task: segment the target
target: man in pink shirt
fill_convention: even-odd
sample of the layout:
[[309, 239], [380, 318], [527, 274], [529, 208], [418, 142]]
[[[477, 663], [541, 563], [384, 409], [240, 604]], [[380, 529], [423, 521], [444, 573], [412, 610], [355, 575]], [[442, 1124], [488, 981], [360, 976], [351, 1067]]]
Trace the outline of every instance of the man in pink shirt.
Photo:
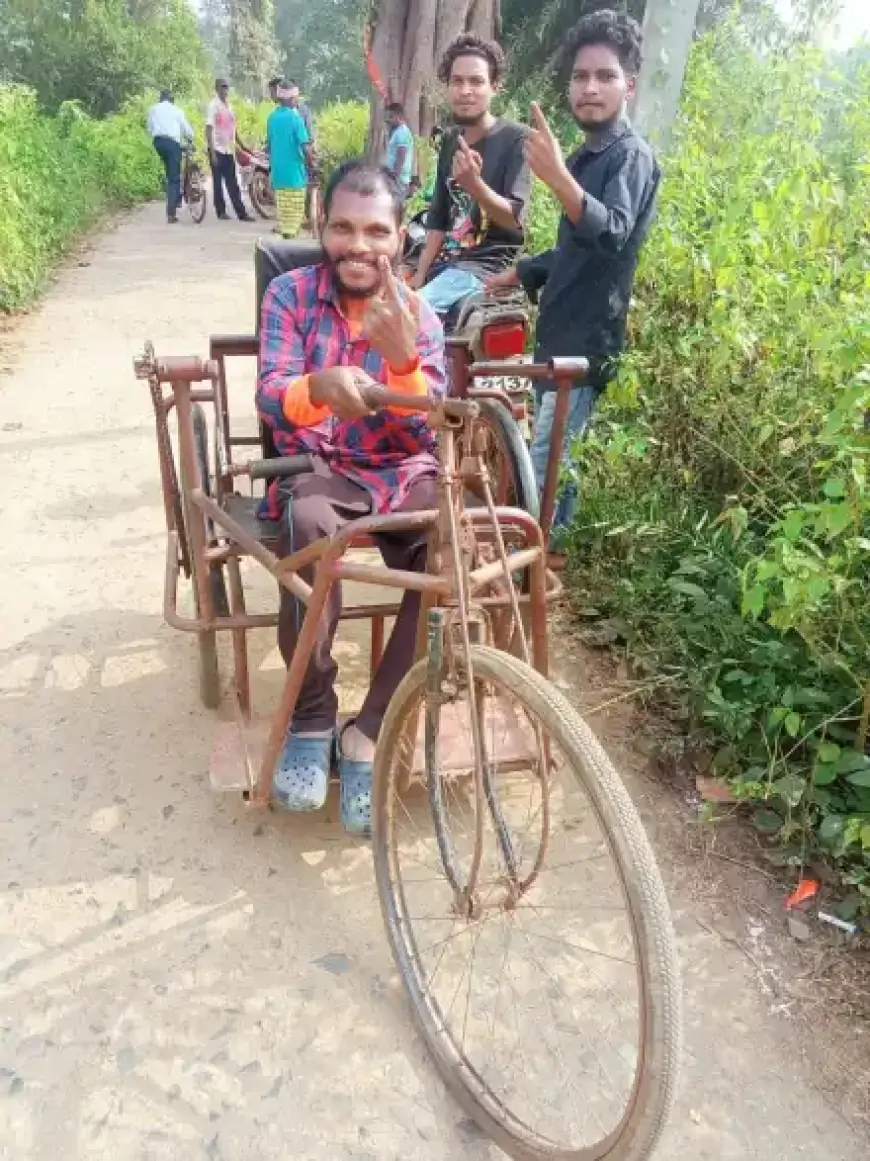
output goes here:
[[215, 96], [208, 105], [206, 117], [206, 134], [212, 174], [215, 209], [218, 219], [228, 220], [224, 192], [224, 184], [239, 221], [254, 221], [246, 211], [239, 188], [236, 173], [235, 154], [236, 148], [246, 149], [238, 136], [236, 116], [228, 101], [229, 85], [226, 80], [218, 79], [215, 85]]

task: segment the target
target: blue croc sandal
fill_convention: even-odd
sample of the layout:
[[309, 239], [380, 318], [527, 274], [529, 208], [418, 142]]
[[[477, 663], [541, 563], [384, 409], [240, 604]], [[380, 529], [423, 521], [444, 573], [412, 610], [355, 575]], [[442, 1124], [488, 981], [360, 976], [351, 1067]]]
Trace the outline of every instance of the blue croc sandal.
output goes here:
[[284, 809], [294, 812], [313, 812], [322, 809], [328, 797], [330, 772], [335, 741], [334, 734], [318, 737], [300, 737], [289, 731], [280, 756], [273, 784], [273, 792], [276, 800]]
[[344, 828], [349, 834], [361, 837], [370, 837], [372, 833], [371, 815], [373, 763], [369, 762], [352, 761], [343, 756], [341, 745], [342, 739], [340, 734], [337, 740], [338, 767], [340, 780], [340, 799], [341, 821]]

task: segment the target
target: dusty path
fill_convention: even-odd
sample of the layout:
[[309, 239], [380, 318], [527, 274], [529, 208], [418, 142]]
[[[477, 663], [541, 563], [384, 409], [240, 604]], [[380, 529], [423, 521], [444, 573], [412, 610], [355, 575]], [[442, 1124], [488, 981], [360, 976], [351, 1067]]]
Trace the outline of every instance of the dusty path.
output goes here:
[[[18, 328], [0, 390], [3, 573], [0, 624], [0, 760], [4, 793], [0, 821], [0, 1156], [16, 1161], [362, 1160], [466, 1161], [494, 1157], [437, 1083], [390, 980], [391, 965], [376, 909], [368, 849], [343, 842], [333, 819], [310, 821], [247, 815], [236, 799], [212, 796], [205, 772], [214, 721], [196, 702], [194, 644], [161, 624], [162, 519], [147, 391], [131, 376], [131, 360], [148, 336], [163, 353], [203, 353], [208, 330], [246, 331], [252, 319], [251, 228], [215, 222], [167, 230], [155, 205], [135, 214], [64, 275], [41, 309]], [[632, 776], [629, 786], [647, 809], [673, 901], [686, 975], [687, 1053], [681, 1098], [662, 1161], [859, 1161], [867, 1147], [810, 1082], [782, 1004], [764, 993], [745, 953], [717, 936], [669, 828], [657, 822], [652, 784]], [[624, 741], [614, 740], [614, 757], [632, 767]]]

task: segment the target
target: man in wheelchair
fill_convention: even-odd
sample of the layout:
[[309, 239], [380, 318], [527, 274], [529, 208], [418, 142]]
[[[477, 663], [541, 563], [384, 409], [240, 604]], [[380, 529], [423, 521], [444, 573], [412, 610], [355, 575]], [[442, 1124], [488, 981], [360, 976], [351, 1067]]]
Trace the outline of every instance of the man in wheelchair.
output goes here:
[[[323, 261], [275, 278], [263, 297], [257, 406], [281, 456], [311, 453], [313, 470], [271, 484], [266, 501], [268, 515], [280, 521], [279, 552], [289, 555], [367, 515], [436, 508], [434, 437], [423, 415], [388, 410], [373, 414], [362, 399], [361, 388], [376, 381], [404, 394], [444, 394], [446, 387], [443, 329], [433, 309], [399, 284], [393, 271], [401, 252], [403, 200], [389, 171], [352, 161], [337, 170], [324, 194], [322, 231]], [[335, 585], [319, 633], [274, 780], [275, 796], [288, 811], [314, 811], [325, 805], [333, 756], [340, 770], [342, 823], [351, 834], [370, 833], [372, 761], [381, 721], [394, 692], [414, 659], [420, 595], [406, 591], [391, 637], [358, 718], [338, 733], [335, 665], [332, 647], [341, 608], [341, 592]], [[411, 571], [425, 571], [425, 532], [379, 535], [377, 544], [388, 567]], [[282, 590], [279, 617], [279, 647], [289, 666], [306, 611], [289, 592]], [[310, 584], [314, 569], [300, 573]]]

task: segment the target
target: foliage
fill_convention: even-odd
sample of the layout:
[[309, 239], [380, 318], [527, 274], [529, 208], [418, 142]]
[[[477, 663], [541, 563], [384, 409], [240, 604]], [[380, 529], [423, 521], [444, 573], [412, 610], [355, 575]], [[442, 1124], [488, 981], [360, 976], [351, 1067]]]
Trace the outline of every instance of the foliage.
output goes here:
[[14, 309], [34, 296], [57, 257], [69, 248], [79, 234], [106, 209], [156, 195], [160, 188], [161, 176], [159, 161], [143, 128], [146, 101], [131, 102], [120, 114], [101, 121], [91, 119], [77, 104], [65, 104], [55, 118], [40, 112], [34, 93], [21, 88], [0, 86], [0, 169], [4, 176], [4, 196], [0, 204], [0, 310]]
[[268, 6], [257, 0], [205, 0], [200, 6], [200, 31], [215, 73], [227, 73], [242, 92], [253, 98], [264, 96], [266, 83], [277, 73], [299, 81], [305, 99], [315, 108], [342, 101], [366, 99], [370, 93], [362, 52], [363, 23], [367, 10], [355, 0], [270, 0]]
[[65, 101], [76, 100], [87, 113], [97, 116], [117, 112], [126, 101], [151, 88], [171, 87], [184, 92], [202, 81], [205, 59], [193, 13], [186, 0], [0, 0], [0, 26], [5, 34], [0, 47], [0, 80], [23, 84], [35, 90], [43, 106], [54, 111]]
[[369, 107], [359, 102], [339, 102], [327, 106], [316, 115], [316, 122], [318, 150], [327, 175], [343, 161], [349, 158], [360, 157], [365, 153], [369, 122]]
[[577, 597], [612, 616], [638, 667], [669, 683], [677, 713], [704, 729], [716, 752], [716, 765], [745, 798], [758, 801], [757, 826], [780, 840], [782, 857], [798, 863], [818, 848], [841, 858], [845, 882], [870, 906], [870, 760], [865, 753], [870, 705], [870, 492], [867, 485], [870, 438], [863, 418], [870, 405], [870, 66], [857, 65], [849, 81], [826, 72], [814, 51], [796, 46], [762, 56], [731, 25], [701, 41], [692, 59], [673, 156], [668, 161], [659, 220], [642, 262], [631, 326], [631, 348], [617, 385], [601, 410], [596, 435], [576, 450], [584, 503], [572, 537]]
[[276, 35], [285, 75], [298, 80], [305, 96], [315, 108], [340, 102], [366, 100], [369, 95], [369, 83], [365, 70], [363, 54], [363, 25], [367, 6], [350, 0], [276, 0]]

